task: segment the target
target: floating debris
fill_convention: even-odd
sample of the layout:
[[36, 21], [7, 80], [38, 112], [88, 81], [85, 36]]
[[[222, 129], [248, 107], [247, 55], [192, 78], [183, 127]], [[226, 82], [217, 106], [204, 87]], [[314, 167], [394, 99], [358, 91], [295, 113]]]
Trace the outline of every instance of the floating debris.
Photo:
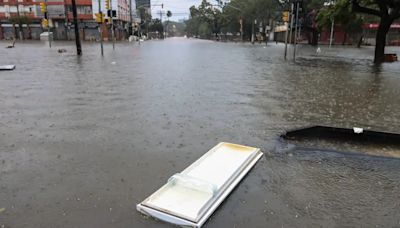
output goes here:
[[17, 67], [14, 65], [0, 65], [0, 71], [9, 70], [13, 70]]
[[[144, 214], [149, 215], [161, 220], [182, 226], [187, 226], [200, 228], [240, 181], [250, 170], [261, 157], [263, 153], [257, 148], [222, 142], [217, 145], [205, 154], [182, 172], [174, 175], [170, 178], [166, 184], [141, 203], [137, 205], [137, 210]], [[221, 168], [221, 162], [225, 163]], [[245, 199], [240, 202], [246, 203]]]

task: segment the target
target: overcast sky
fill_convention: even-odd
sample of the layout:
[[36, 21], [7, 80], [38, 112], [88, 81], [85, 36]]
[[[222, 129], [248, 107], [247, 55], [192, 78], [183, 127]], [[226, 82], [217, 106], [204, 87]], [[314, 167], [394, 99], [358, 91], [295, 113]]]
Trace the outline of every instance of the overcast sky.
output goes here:
[[159, 18], [160, 16], [159, 11], [160, 13], [161, 6], [157, 6], [163, 4], [164, 4], [164, 11], [170, 10], [171, 11], [173, 15], [170, 19], [170, 20], [177, 21], [180, 19], [186, 18], [187, 19], [189, 15], [189, 8], [193, 5], [194, 5], [198, 6], [201, 2], [201, 0], [151, 0], [152, 10], [152, 17], [155, 18]]

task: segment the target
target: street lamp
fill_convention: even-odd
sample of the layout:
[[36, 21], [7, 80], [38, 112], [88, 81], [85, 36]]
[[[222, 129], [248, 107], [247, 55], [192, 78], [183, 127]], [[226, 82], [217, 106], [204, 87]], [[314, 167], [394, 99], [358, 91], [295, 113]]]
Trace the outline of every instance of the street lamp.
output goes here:
[[[334, 28], [334, 15], [332, 15], [331, 18], [331, 26], [330, 37], [329, 48], [331, 48], [333, 42]], [[328, 1], [330, 2], [326, 2], [325, 1], [324, 6], [328, 7], [336, 5], [335, 4], [335, 2], [333, 1]]]

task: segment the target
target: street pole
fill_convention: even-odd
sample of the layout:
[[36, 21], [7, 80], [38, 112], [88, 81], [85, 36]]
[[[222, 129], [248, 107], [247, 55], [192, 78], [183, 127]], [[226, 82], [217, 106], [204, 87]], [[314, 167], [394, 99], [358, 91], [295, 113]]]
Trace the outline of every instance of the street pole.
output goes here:
[[23, 29], [20, 16], [19, 7], [19, 1], [17, 1], [17, 6], [16, 4], [17, 8], [17, 14], [19, 29], [19, 39], [22, 40], [23, 40]]
[[133, 33], [132, 30], [133, 17], [132, 16], [132, 1], [136, 1], [134, 0], [130, 0], [129, 8], [130, 14], [129, 13], [130, 17], [130, 22], [128, 32], [130, 37]]
[[289, 43], [293, 42], [292, 41], [292, 32], [294, 17], [294, 3], [292, 3], [291, 6], [291, 15], [290, 24], [290, 28]]
[[301, 25], [299, 22], [298, 32], [299, 30], [298, 35], [298, 39], [302, 38], [301, 37]]
[[331, 28], [330, 37], [330, 41], [329, 48], [331, 48], [333, 41], [334, 27], [334, 18], [332, 18]]
[[112, 0], [108, 0], [110, 1], [110, 14], [111, 30], [112, 38], [113, 50], [115, 50], [115, 37], [114, 30], [113, 15], [112, 4]]
[[240, 31], [241, 35], [240, 33], [241, 37], [241, 41], [243, 42], [243, 20], [241, 16], [240, 21]]
[[82, 51], [80, 39], [79, 32], [78, 22], [77, 15], [77, 9], [75, 0], [72, 0], [72, 7], [73, 19], [75, 34], [75, 38], [77, 51], [77, 55], [80, 56], [82, 55]]
[[64, 27], [66, 32], [65, 39], [68, 40], [69, 40], [69, 35], [68, 37], [69, 30], [69, 26], [68, 11], [67, 7], [66, 0], [64, 0], [64, 7], [65, 19], [65, 23]]
[[48, 2], [49, 1], [45, 0], [46, 12], [47, 19], [46, 17], [47, 21], [48, 19], [48, 24], [47, 28], [48, 34], [49, 47], [51, 48], [51, 43], [50, 28], [50, 18], [48, 10]]
[[295, 29], [294, 44], [293, 56], [293, 60], [295, 61], [296, 55], [297, 37], [297, 33], [298, 21], [299, 7], [299, 3], [297, 0], [296, 7], [296, 14]]
[[255, 40], [255, 33], [254, 35], [255, 31], [255, 26], [256, 20], [254, 20], [254, 22], [252, 24], [252, 32], [251, 39], [251, 43], [254, 44]]
[[160, 11], [160, 21], [162, 28], [162, 39], [164, 39], [164, 27], [162, 21], [162, 15], [163, 13], [161, 9]]
[[286, 22], [285, 25], [286, 25], [285, 40], [285, 47], [284, 58], [286, 61], [287, 57], [287, 50], [288, 36], [288, 28], [289, 30], [288, 22]]
[[167, 38], [168, 38], [169, 24], [169, 18], [168, 16], [167, 20], [166, 33], [165, 31], [166, 37]]
[[102, 27], [103, 19], [103, 15], [101, 9], [101, 0], [98, 0], [98, 7], [100, 18], [99, 26], [98, 30], [99, 28], [100, 39], [101, 49], [101, 53], [102, 57], [104, 55], [103, 46], [102, 30], [101, 25]]

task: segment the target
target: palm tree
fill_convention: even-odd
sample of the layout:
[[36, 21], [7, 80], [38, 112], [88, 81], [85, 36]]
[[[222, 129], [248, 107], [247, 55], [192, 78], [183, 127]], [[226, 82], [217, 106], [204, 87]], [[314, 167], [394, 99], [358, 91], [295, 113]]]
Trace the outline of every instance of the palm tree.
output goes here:
[[169, 27], [169, 19], [172, 15], [172, 13], [169, 9], [166, 14], [166, 15], [168, 19], [166, 33], [167, 34], [169, 30], [168, 31]]

